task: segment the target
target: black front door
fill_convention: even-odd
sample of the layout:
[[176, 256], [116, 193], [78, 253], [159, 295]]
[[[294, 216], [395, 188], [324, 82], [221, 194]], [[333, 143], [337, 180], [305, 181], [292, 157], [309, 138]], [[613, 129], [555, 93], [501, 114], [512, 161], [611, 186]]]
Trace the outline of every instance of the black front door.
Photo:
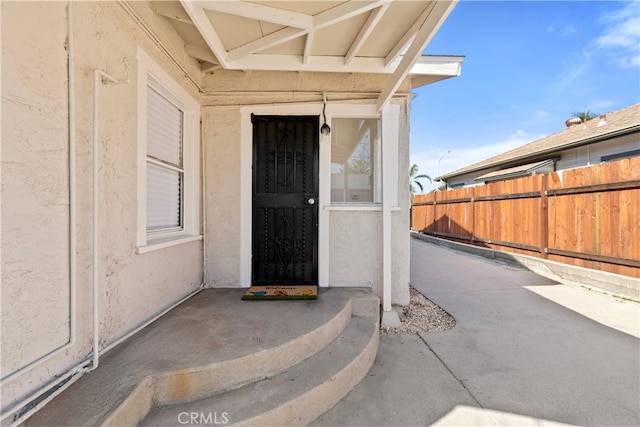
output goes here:
[[253, 284], [275, 284], [300, 285], [317, 284], [318, 192], [319, 118], [315, 116], [253, 116], [253, 148], [252, 279]]

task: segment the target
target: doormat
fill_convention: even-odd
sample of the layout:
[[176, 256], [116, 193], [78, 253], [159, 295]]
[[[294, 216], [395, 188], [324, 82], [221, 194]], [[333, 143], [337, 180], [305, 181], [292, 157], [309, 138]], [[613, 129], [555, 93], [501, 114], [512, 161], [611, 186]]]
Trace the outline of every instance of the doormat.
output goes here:
[[251, 286], [242, 297], [242, 300], [317, 300], [317, 286], [313, 285], [291, 286], [283, 286], [274, 285], [270, 286]]

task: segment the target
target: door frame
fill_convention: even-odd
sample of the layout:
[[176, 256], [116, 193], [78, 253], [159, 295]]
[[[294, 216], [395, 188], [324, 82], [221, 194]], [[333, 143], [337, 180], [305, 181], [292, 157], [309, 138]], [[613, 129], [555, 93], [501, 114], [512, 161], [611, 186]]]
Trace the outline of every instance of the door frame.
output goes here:
[[[253, 125], [251, 121], [251, 115], [322, 116], [323, 108], [323, 102], [316, 103], [253, 105], [244, 106], [240, 108], [241, 121], [240, 138], [240, 279], [240, 287], [251, 287], [252, 275], [252, 210], [253, 174], [252, 168], [253, 162]], [[331, 143], [321, 136], [319, 144], [319, 186], [318, 209], [318, 284], [321, 287], [329, 287], [329, 247], [331, 196]], [[374, 99], [368, 104], [357, 103], [349, 104], [326, 104], [326, 116], [327, 122], [330, 126], [332, 118], [345, 117], [382, 118], [384, 127], [384, 114], [377, 110]], [[360, 210], [356, 206], [353, 210]]]
[[[253, 131], [253, 163], [252, 192], [253, 212], [252, 227], [263, 223], [256, 209], [256, 204], [269, 210], [276, 207], [271, 214], [265, 213], [264, 221], [269, 217], [274, 227], [274, 239], [283, 238], [293, 244], [296, 253], [296, 242], [301, 232], [303, 246], [298, 247], [311, 259], [311, 270], [307, 269], [308, 257], [300, 270], [301, 265], [294, 261], [286, 266], [292, 266], [293, 278], [286, 274], [279, 278], [259, 271], [261, 266], [268, 262], [267, 258], [262, 259], [262, 251], [255, 246], [265, 245], [264, 250], [269, 246], [264, 240], [271, 234], [267, 233], [260, 239], [261, 230], [252, 229], [252, 284], [318, 285], [318, 225], [319, 203], [308, 204], [308, 200], [319, 199], [319, 169], [320, 121], [318, 115], [252, 115]], [[292, 131], [290, 140], [293, 145], [291, 178], [287, 179], [286, 170], [283, 179], [288, 183], [290, 179], [294, 189], [290, 192], [278, 184], [280, 177], [277, 166], [274, 171], [267, 160], [271, 144], [277, 147], [274, 155], [278, 157], [282, 141], [278, 132], [276, 141], [270, 141], [269, 134], [264, 131], [255, 133], [260, 123], [276, 126], [278, 131], [283, 123], [286, 130]], [[255, 168], [261, 166], [270, 174], [274, 174], [274, 188], [266, 189], [262, 174], [258, 176]], [[277, 231], [283, 232], [285, 222], [290, 224], [293, 235], [280, 235]], [[296, 159], [301, 160], [303, 165], [297, 169], [302, 175], [296, 173]], [[288, 156], [290, 147], [286, 144], [284, 157]], [[296, 134], [302, 125], [302, 134]], [[306, 178], [308, 184], [305, 188], [303, 184]], [[287, 163], [286, 159], [283, 168], [287, 170]], [[258, 156], [256, 149], [263, 154]], [[274, 251], [279, 252], [275, 246]]]

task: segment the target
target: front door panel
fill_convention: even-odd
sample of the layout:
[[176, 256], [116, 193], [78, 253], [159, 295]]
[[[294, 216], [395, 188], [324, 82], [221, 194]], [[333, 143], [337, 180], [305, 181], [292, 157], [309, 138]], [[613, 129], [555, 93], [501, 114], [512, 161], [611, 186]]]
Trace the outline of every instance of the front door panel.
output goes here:
[[317, 284], [318, 198], [318, 172], [319, 118], [311, 116], [253, 116], [253, 219], [252, 283], [257, 284]]

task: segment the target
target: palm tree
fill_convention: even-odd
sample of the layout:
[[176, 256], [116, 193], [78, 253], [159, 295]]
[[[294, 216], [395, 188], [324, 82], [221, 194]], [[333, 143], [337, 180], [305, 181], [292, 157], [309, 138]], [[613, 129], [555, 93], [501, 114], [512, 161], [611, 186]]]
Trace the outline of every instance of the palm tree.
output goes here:
[[410, 190], [412, 195], [417, 192], [415, 190], [416, 185], [422, 193], [423, 187], [420, 181], [418, 180], [427, 178], [432, 183], [432, 179], [428, 175], [424, 174], [417, 175], [418, 171], [418, 164], [414, 164], [410, 167], [409, 174], [410, 186]]
[[599, 114], [598, 113], [594, 113], [588, 110], [586, 110], [582, 112], [573, 112], [571, 113], [572, 117], [577, 118], [578, 118], [583, 122], [581, 123], [585, 123], [590, 120], [599, 116]]

